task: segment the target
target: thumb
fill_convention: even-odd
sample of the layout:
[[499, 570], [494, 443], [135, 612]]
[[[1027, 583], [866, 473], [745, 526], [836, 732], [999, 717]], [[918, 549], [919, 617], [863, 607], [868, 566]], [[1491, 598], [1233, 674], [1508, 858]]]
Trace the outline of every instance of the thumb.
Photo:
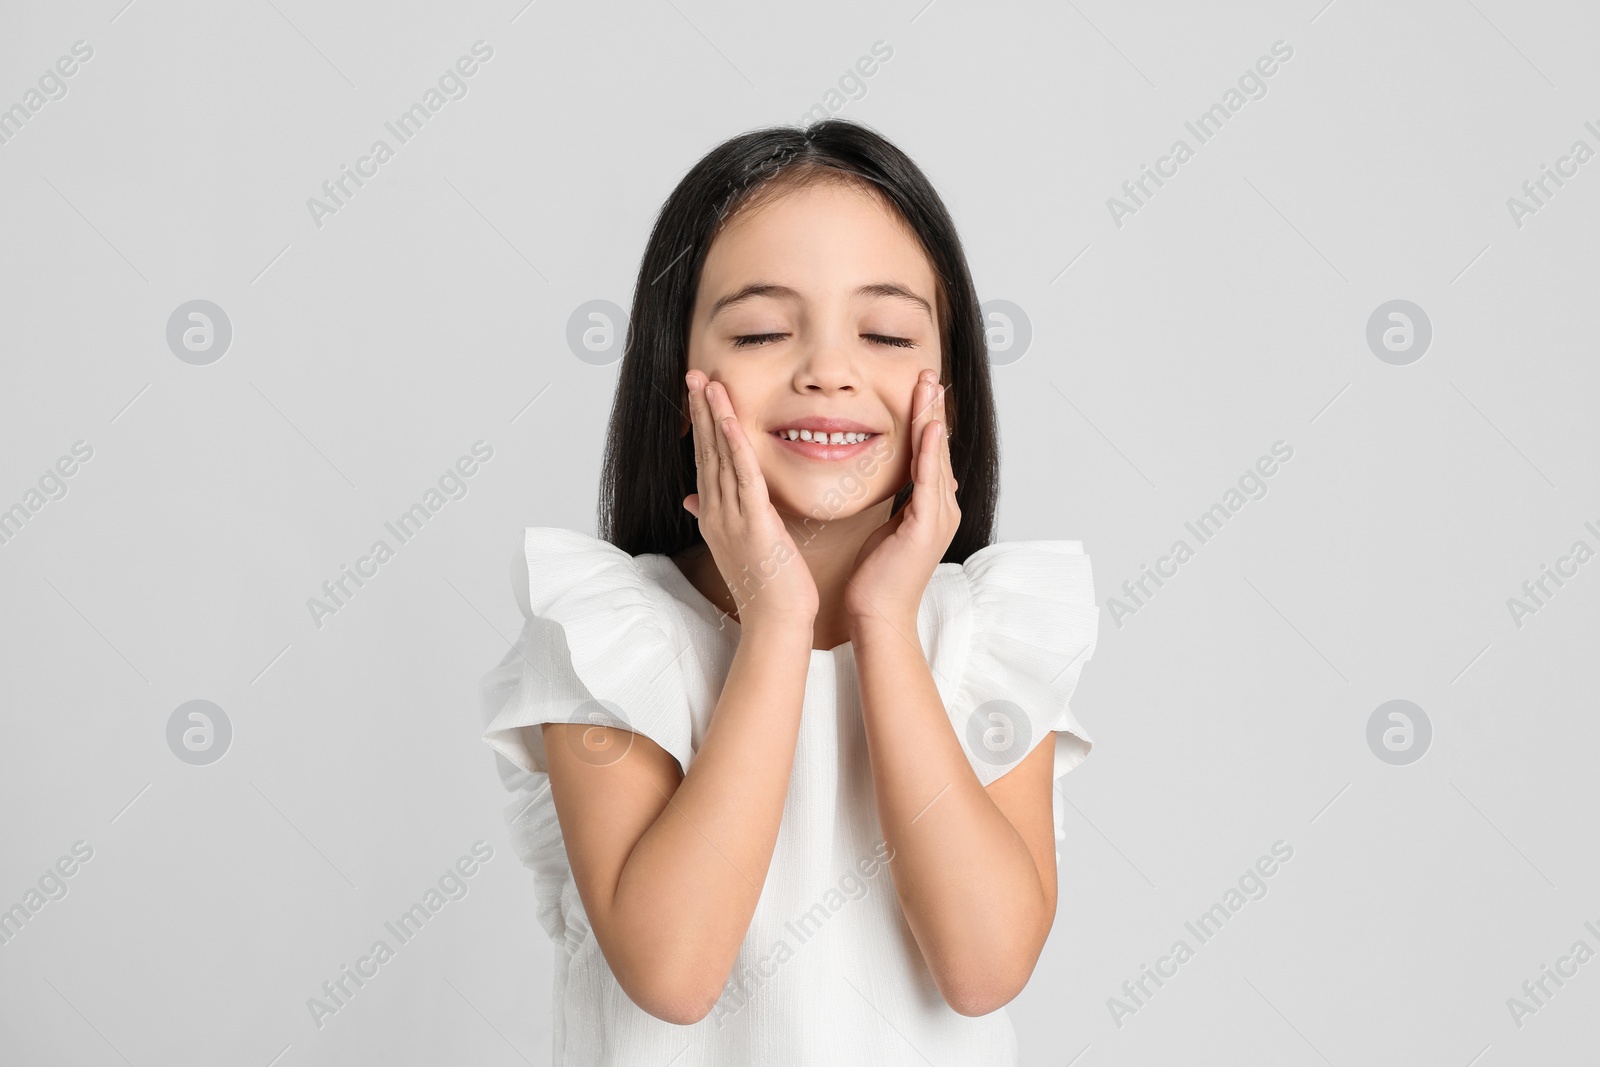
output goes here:
[[682, 502], [684, 508], [687, 510], [697, 519], [699, 518], [699, 493], [688, 495]]
[[863, 544], [861, 554], [863, 558], [896, 531], [904, 523], [909, 505], [903, 508], [871, 533]]

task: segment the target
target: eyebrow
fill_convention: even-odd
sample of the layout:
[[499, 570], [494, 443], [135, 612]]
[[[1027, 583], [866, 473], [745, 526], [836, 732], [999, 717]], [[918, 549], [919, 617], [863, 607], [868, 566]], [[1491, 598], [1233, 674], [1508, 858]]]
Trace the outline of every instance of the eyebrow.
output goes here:
[[[758, 282], [746, 286], [715, 301], [710, 310], [707, 321], [712, 321], [724, 310], [751, 299], [762, 297], [793, 302], [801, 300], [801, 294], [789, 287], [775, 284]], [[929, 302], [899, 282], [880, 282], [863, 285], [854, 291], [851, 298], [870, 297], [885, 297], [909, 302], [920, 308], [931, 321], [934, 316]]]

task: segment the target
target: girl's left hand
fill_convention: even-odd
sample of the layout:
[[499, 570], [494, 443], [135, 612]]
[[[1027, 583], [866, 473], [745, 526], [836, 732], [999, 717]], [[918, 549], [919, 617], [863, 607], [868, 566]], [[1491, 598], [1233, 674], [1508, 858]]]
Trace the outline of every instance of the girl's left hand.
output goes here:
[[870, 535], [859, 552], [845, 597], [846, 612], [853, 618], [887, 617], [913, 626], [928, 582], [958, 530], [961, 514], [954, 495], [958, 484], [953, 476], [948, 445], [944, 390], [939, 384], [936, 370], [923, 370], [912, 395], [912, 495], [902, 509]]

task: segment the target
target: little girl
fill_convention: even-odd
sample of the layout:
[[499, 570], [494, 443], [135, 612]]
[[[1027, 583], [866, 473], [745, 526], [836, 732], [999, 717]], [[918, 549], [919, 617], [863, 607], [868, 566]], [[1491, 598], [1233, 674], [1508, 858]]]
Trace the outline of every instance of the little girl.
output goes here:
[[1088, 756], [1092, 742], [1068, 705], [1098, 632], [1089, 561], [1078, 541], [991, 542], [998, 491], [998, 438], [979, 306], [959, 239], [941, 199], [909, 157], [866, 126], [832, 118], [806, 128], [770, 128], [733, 137], [698, 161], [664, 204], [643, 257], [607, 436], [599, 538], [563, 528], [529, 527], [513, 564], [513, 588], [526, 621], [517, 644], [484, 679], [485, 741], [499, 753], [512, 845], [534, 874], [538, 917], [556, 944], [554, 1063], [565, 1066], [1016, 1065], [1016, 1035], [1003, 1007], [1025, 986], [1054, 922], [1062, 808], [1053, 783]]

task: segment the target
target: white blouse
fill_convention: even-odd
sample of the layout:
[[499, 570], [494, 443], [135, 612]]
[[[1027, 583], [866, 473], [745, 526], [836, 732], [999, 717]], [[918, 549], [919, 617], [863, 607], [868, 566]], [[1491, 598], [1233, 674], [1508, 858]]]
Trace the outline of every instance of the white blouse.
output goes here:
[[[730, 980], [711, 1014], [687, 1027], [659, 1020], [634, 1005], [615, 979], [591, 932], [567, 859], [547, 772], [540, 722], [583, 722], [619, 726], [650, 737], [688, 770], [706, 732], [738, 643], [739, 625], [695, 588], [666, 554], [630, 555], [608, 542], [565, 528], [528, 528], [512, 567], [514, 592], [526, 620], [517, 643], [483, 680], [484, 741], [495, 749], [502, 783], [516, 798], [505, 810], [512, 847], [532, 873], [538, 918], [556, 945], [553, 1061], [557, 1066], [774, 1067], [869, 1063], [879, 1067], [942, 1065], [1013, 1067], [1018, 1061], [1015, 1031], [1004, 1008], [978, 1018], [949, 1008], [931, 978], [898, 903], [875, 806], [852, 644], [811, 652], [793, 769], [770, 868]], [[1054, 730], [1054, 777], [1060, 778], [1087, 757], [1093, 742], [1068, 706], [1083, 665], [1095, 647], [1098, 619], [1088, 558], [1078, 541], [995, 542], [958, 563], [939, 563], [920, 604], [916, 628], [951, 725], [983, 786], [999, 779]], [[1053, 796], [1057, 859], [1064, 832], [1060, 789]]]

